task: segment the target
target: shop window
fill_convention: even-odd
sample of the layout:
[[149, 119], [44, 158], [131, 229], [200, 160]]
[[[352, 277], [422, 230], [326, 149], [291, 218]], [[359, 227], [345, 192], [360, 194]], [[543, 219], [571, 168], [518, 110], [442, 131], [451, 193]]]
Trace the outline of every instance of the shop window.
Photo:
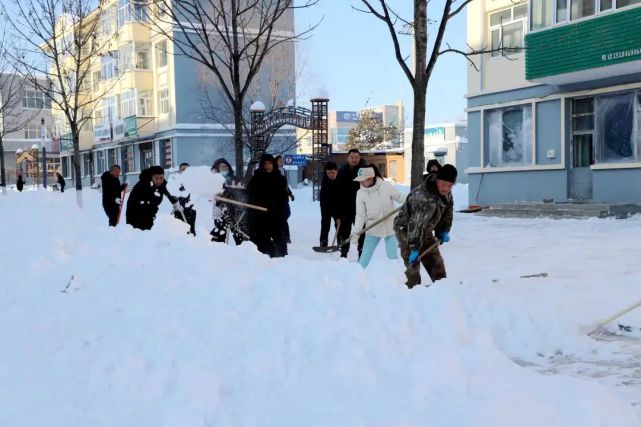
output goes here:
[[639, 116], [634, 93], [619, 94], [600, 96], [596, 98], [596, 123], [597, 127], [596, 159], [596, 163], [613, 163], [639, 160], [639, 137], [638, 124]]

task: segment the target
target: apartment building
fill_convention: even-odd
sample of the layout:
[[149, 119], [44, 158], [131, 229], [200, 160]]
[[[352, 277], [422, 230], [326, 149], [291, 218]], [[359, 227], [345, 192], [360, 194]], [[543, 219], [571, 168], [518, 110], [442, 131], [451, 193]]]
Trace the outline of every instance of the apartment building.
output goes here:
[[634, 0], [535, 0], [518, 3], [507, 0], [480, 1], [468, 5], [468, 44], [475, 49], [494, 48], [494, 52], [475, 58], [477, 70], [470, 66], [468, 73], [467, 111], [468, 117], [470, 204], [490, 204], [549, 199], [559, 202], [573, 201], [615, 203], [641, 203], [641, 48], [639, 44], [641, 12], [641, 4]]
[[[148, 2], [134, 0], [113, 0], [103, 2], [108, 12], [101, 15], [100, 31], [102, 37], [113, 37], [110, 50], [101, 54], [99, 67], [94, 68], [88, 89], [93, 94], [106, 94], [95, 105], [91, 124], [82, 132], [81, 141], [83, 185], [90, 185], [96, 182], [99, 176], [113, 164], [120, 164], [126, 177], [135, 181], [141, 169], [157, 164], [167, 168], [174, 168], [184, 161], [194, 165], [211, 165], [216, 158], [225, 157], [233, 164], [235, 160], [233, 144], [233, 120], [220, 88], [210, 71], [180, 53], [170, 40], [155, 30], [147, 20], [161, 11], [148, 11]], [[272, 68], [268, 67], [257, 76], [257, 87], [247, 101], [248, 106], [259, 98], [269, 105], [295, 98], [294, 47], [292, 42], [279, 46], [279, 79], [290, 82], [286, 89], [274, 91], [259, 84], [268, 80]], [[61, 135], [62, 163], [63, 175], [71, 179], [73, 147], [67, 135]], [[293, 31], [293, 14], [286, 14], [281, 23], [283, 31]], [[279, 133], [280, 140], [294, 141], [294, 131]]]
[[59, 166], [59, 145], [57, 140], [52, 139], [52, 128], [53, 124], [50, 100], [41, 92], [32, 87], [23, 77], [13, 74], [1, 74], [0, 79], [0, 102], [6, 102], [0, 113], [4, 112], [4, 116], [0, 116], [0, 126], [8, 131], [4, 136], [3, 141], [6, 181], [8, 185], [15, 184], [18, 173], [22, 173], [24, 178], [28, 183], [36, 181], [41, 173], [41, 169], [33, 162], [34, 148], [39, 152], [35, 156], [41, 156], [41, 150], [44, 146], [49, 156], [47, 165], [49, 178], [54, 178], [56, 170]]

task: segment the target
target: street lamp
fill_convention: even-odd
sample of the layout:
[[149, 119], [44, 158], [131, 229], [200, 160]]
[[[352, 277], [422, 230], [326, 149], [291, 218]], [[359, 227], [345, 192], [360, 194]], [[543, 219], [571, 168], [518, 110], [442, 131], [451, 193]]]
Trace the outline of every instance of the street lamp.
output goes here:
[[40, 132], [42, 151], [42, 160], [43, 182], [43, 186], [46, 190], [47, 186], [47, 177], [46, 154], [46, 145], [45, 141], [46, 135], [46, 130], [45, 119], [41, 117], [41, 125]]
[[36, 172], [35, 183], [36, 187], [38, 186], [40, 179], [40, 168], [38, 158], [38, 152], [39, 148], [40, 148], [38, 144], [33, 144], [31, 148], [33, 161], [32, 159], [32, 168], [35, 163]]

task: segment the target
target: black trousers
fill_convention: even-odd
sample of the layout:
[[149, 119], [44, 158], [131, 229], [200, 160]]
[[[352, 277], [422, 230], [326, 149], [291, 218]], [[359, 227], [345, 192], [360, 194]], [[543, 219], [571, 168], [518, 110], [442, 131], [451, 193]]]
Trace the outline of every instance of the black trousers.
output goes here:
[[108, 217], [109, 222], [109, 226], [114, 227], [117, 225], [119, 211], [121, 207], [117, 204], [113, 203], [103, 203], [103, 208], [105, 212]]
[[[190, 225], [190, 233], [195, 236], [196, 234], [195, 227], [197, 212], [192, 208], [184, 208], [183, 212], [188, 224]], [[174, 212], [174, 217], [179, 220], [184, 222], [183, 217], [181, 213], [177, 211]]]
[[321, 246], [327, 246], [329, 242], [328, 238], [331, 227], [332, 220], [334, 220], [334, 224], [337, 231], [338, 231], [337, 218], [325, 212], [321, 212], [321, 221], [320, 242]]
[[[349, 240], [348, 240], [352, 232], [352, 227], [354, 224], [355, 220], [354, 216], [349, 218], [341, 218], [340, 229], [338, 233], [338, 238], [339, 242], [347, 241], [347, 243], [341, 247], [341, 257], [346, 257], [349, 252], [351, 244]], [[358, 247], [357, 245], [359, 259], [361, 255], [365, 237], [365, 233], [362, 233], [358, 240]]]

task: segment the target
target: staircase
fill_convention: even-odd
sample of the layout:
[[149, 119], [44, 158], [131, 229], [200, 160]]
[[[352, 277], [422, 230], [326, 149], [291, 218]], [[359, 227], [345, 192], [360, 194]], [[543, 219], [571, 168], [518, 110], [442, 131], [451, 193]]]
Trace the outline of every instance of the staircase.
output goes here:
[[636, 214], [641, 214], [641, 205], [633, 204], [611, 204], [589, 203], [572, 202], [564, 203], [543, 203], [522, 202], [511, 204], [502, 204], [490, 206], [475, 214], [482, 216], [513, 218], [537, 218], [541, 217], [559, 219], [569, 218], [574, 219], [599, 218], [607, 218], [611, 217], [619, 219], [624, 219]]

